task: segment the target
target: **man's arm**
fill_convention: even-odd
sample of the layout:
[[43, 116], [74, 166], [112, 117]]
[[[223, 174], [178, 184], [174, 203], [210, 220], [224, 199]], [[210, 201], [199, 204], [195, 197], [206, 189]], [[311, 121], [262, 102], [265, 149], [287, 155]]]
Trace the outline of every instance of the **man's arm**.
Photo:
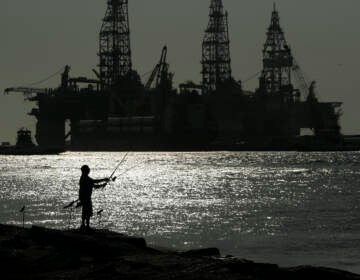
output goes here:
[[[94, 188], [97, 189], [106, 187], [110, 181], [114, 181], [113, 182], [115, 181], [117, 177], [114, 177], [110, 180], [109, 178], [103, 179], [98, 180], [94, 180]], [[100, 184], [98, 183], [101, 182], [105, 182], [104, 184]], [[95, 183], [95, 181], [99, 182], [97, 183]]]
[[100, 184], [94, 185], [94, 189], [96, 189], [105, 188], [107, 185], [107, 183], [103, 183], [105, 184]]
[[96, 184], [97, 184], [101, 183], [106, 182], [106, 183], [110, 181], [110, 179], [109, 178], [105, 178], [103, 179], [93, 179], [93, 183]]

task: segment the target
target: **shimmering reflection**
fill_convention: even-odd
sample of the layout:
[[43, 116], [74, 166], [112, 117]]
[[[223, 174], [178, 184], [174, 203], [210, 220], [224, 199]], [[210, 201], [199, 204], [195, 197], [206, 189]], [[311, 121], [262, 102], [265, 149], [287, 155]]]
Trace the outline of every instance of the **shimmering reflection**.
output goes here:
[[[259, 261], [276, 262], [286, 265], [294, 265], [306, 263], [344, 268], [359, 272], [360, 242], [360, 223], [358, 207], [359, 195], [360, 153], [244, 153], [215, 152], [211, 153], [130, 153], [126, 161], [117, 173], [121, 176], [103, 191], [97, 191], [93, 194], [95, 211], [104, 209], [102, 216], [95, 216], [93, 222], [95, 226], [147, 237], [147, 241], [153, 245], [171, 247], [179, 249], [213, 246], [219, 247], [223, 253], [249, 258]], [[77, 227], [79, 223], [79, 209], [72, 213], [62, 210], [63, 206], [77, 197], [80, 166], [87, 163], [92, 168], [91, 177], [107, 177], [125, 153], [68, 153], [60, 156], [0, 157], [0, 223], [21, 224], [20, 207], [27, 205], [26, 219], [28, 225], [34, 224], [58, 228]]]

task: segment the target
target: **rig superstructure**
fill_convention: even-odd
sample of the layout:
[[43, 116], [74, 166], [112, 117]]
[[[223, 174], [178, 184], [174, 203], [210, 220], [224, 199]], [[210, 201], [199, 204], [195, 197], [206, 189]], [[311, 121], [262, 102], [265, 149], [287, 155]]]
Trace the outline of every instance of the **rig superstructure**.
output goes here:
[[[174, 89], [172, 81], [173, 75], [166, 60], [168, 50], [164, 46], [159, 62], [155, 67], [149, 79], [143, 84], [139, 75], [132, 67], [128, 6], [128, 0], [107, 0], [107, 9], [100, 32], [99, 70], [93, 70], [97, 78], [92, 80], [84, 77], [70, 78], [70, 67], [66, 66], [62, 74], [60, 87], [53, 89], [9, 88], [5, 92], [22, 92], [30, 95], [29, 100], [37, 102], [38, 106], [29, 113], [37, 118], [36, 139], [39, 146], [47, 148], [59, 148], [81, 150], [158, 149], [291, 149], [308, 146], [315, 147], [341, 145], [342, 138], [339, 122], [341, 103], [329, 103], [319, 102], [315, 93], [315, 83], [308, 84], [303, 77], [300, 69], [293, 56], [280, 24], [279, 11], [274, 7], [263, 51], [263, 67], [259, 80], [259, 88], [254, 92], [244, 91], [241, 83], [232, 77], [231, 65], [228, 15], [221, 0], [211, 0], [209, 21], [202, 44], [202, 83], [188, 82], [180, 85], [179, 91]], [[310, 129], [313, 133], [312, 137], [301, 137], [301, 129]], [[293, 78], [297, 78], [301, 87], [295, 88]], [[70, 132], [65, 131], [65, 122], [70, 123]]]

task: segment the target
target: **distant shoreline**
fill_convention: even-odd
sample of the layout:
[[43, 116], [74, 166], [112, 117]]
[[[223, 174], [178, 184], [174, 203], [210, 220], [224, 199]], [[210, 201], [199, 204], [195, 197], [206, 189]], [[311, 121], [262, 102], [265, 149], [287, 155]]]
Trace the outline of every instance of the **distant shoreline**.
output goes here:
[[287, 147], [273, 146], [130, 146], [108, 147], [83, 147], [59, 149], [43, 149], [39, 148], [21, 149], [11, 146], [9, 147], [0, 147], [0, 155], [56, 155], [68, 152], [122, 152], [126, 151], [143, 152], [218, 152], [222, 151], [226, 152], [353, 152], [360, 151], [360, 146], [311, 146], [295, 147], [291, 146]]

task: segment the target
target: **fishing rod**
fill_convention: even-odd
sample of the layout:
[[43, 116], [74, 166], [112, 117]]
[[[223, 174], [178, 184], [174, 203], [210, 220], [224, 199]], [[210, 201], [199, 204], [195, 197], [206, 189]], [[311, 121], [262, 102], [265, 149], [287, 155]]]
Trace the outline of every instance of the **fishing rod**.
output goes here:
[[113, 178], [113, 177], [115, 173], [118, 169], [125, 161], [129, 153], [130, 152], [127, 152], [119, 163], [116, 167], [112, 173], [109, 178], [109, 181], [104, 185], [102, 189], [103, 189], [112, 181], [110, 180], [115, 181], [116, 177]]
[[125, 160], [129, 153], [130, 152], [127, 152], [122, 159], [113, 172], [109, 178], [110, 179], [111, 179], [117, 170], [120, 166]]
[[63, 207], [63, 209], [67, 209], [73, 207], [74, 204], [80, 201], [79, 200], [78, 198], [77, 200], [75, 200], [71, 202], [67, 205]]
[[76, 208], [72, 207], [75, 202], [74, 200], [73, 202], [72, 202], [68, 205], [64, 207], [64, 209], [68, 209], [69, 207], [69, 212], [68, 227], [69, 231], [71, 229], [72, 217], [75, 210], [75, 209]]
[[[104, 189], [112, 180], [113, 182], [115, 181], [117, 177], [113, 177], [115, 173], [118, 169], [125, 161], [129, 153], [130, 152], [127, 152], [119, 163], [114, 170], [110, 176], [108, 182], [101, 188]], [[102, 218], [102, 214], [104, 211], [104, 209], [102, 209], [97, 212], [99, 226], [101, 226]], [[105, 193], [103, 193], [104, 197], [105, 199]]]
[[138, 164], [136, 165], [131, 167], [127, 169], [121, 173], [116, 177], [114, 177], [112, 181], [116, 181], [114, 180], [116, 179], [127, 173], [132, 170], [141, 165], [142, 164]]
[[20, 213], [22, 213], [22, 225], [24, 229], [25, 227], [25, 216], [26, 206], [25, 205], [21, 208]]
[[101, 226], [102, 218], [102, 213], [105, 211], [102, 209], [98, 211], [97, 210], [98, 222], [99, 226]]

